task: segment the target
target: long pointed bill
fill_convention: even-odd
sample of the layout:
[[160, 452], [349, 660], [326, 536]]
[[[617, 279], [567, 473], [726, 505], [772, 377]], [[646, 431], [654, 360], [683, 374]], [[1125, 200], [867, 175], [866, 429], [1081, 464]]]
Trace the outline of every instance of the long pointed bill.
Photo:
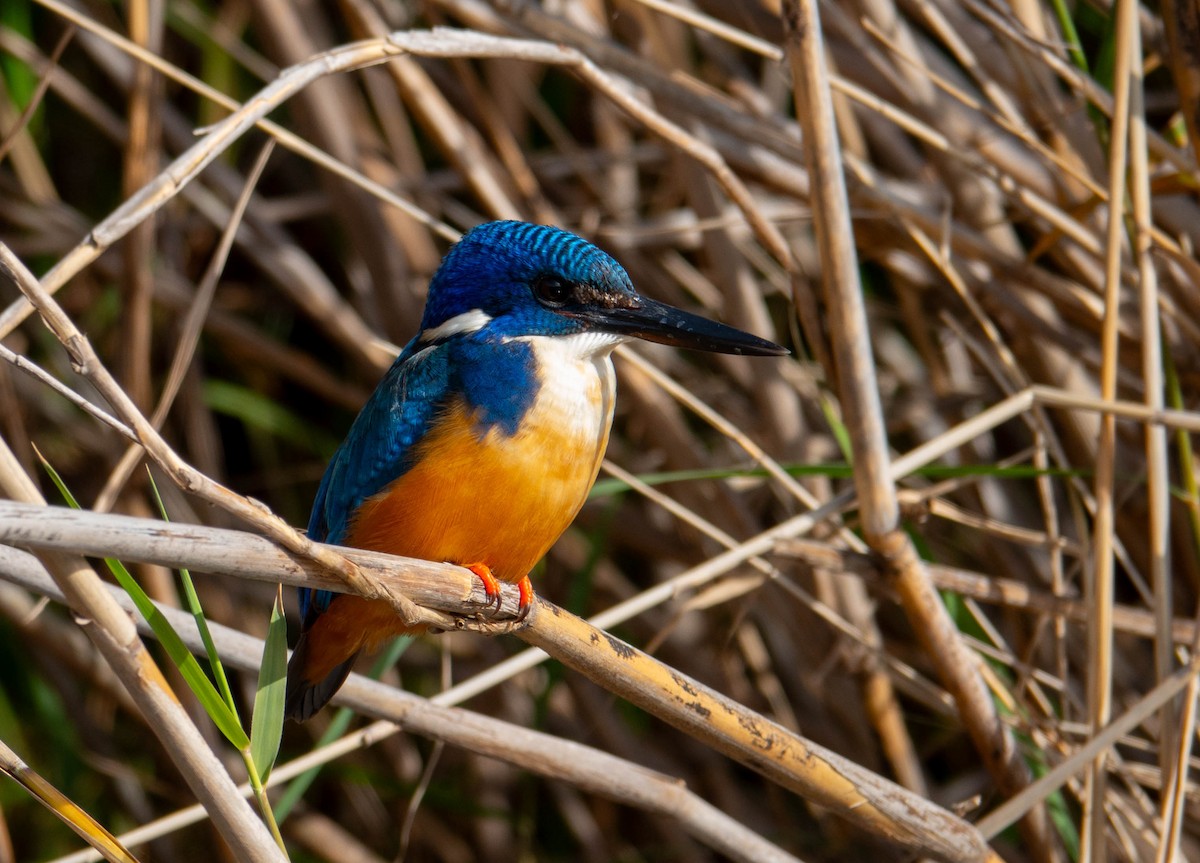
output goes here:
[[642, 296], [638, 298], [639, 306], [635, 308], [600, 308], [593, 306], [572, 314], [586, 319], [599, 329], [621, 335], [628, 335], [655, 342], [692, 349], [730, 354], [766, 356], [787, 354], [788, 350], [774, 343], [726, 325]]

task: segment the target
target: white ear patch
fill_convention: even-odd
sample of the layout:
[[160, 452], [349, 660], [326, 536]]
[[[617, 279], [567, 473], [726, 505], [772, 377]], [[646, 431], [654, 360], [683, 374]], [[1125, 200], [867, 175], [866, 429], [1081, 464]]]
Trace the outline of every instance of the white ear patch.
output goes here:
[[437, 326], [422, 332], [418, 340], [418, 344], [428, 344], [458, 334], [464, 334], [476, 332], [488, 324], [493, 318], [478, 308], [473, 310], [457, 315]]

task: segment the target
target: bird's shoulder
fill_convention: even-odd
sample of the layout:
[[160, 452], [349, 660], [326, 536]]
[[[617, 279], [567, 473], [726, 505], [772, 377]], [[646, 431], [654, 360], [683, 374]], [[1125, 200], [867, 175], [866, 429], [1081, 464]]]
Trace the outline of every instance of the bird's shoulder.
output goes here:
[[454, 393], [450, 373], [451, 356], [440, 346], [422, 346], [414, 341], [407, 346], [386, 373], [360, 412], [327, 468], [315, 499], [308, 531], [314, 539], [336, 543], [342, 538], [350, 516], [362, 501], [375, 494], [405, 471], [414, 446], [427, 434], [436, 417]]
[[418, 444], [429, 434], [455, 401], [461, 399], [482, 434], [495, 427], [507, 435], [514, 434], [535, 396], [539, 385], [535, 360], [527, 344], [465, 336], [434, 343], [410, 342], [391, 366], [359, 414], [327, 468], [315, 500], [308, 532], [316, 540], [337, 543], [342, 539], [352, 513], [364, 501], [403, 475], [410, 467]]

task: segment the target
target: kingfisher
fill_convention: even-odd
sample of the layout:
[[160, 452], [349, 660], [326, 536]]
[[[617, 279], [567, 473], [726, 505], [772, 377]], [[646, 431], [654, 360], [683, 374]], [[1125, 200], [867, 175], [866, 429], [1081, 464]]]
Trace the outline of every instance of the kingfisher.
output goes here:
[[[576, 517], [597, 477], [613, 421], [615, 382], [611, 353], [618, 344], [633, 338], [713, 352], [767, 356], [788, 353], [775, 343], [639, 295], [619, 262], [583, 238], [559, 228], [514, 221], [496, 221], [474, 227], [449, 250], [429, 285], [420, 331], [401, 352], [366, 403], [323, 475], [308, 524], [308, 536], [317, 541], [466, 566], [482, 580], [489, 598], [499, 598], [499, 581], [517, 583], [522, 612], [534, 598], [528, 573]], [[301, 634], [288, 666], [286, 716], [303, 722], [322, 708], [343, 684], [359, 654], [408, 631], [387, 602], [303, 587], [300, 591]]]

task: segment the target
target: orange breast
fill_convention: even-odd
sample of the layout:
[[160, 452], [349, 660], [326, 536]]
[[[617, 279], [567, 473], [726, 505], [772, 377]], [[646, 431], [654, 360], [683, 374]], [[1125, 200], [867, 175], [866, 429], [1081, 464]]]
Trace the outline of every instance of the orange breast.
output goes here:
[[544, 381], [538, 398], [524, 418], [518, 433], [508, 438], [496, 427], [481, 435], [466, 404], [457, 403], [419, 445], [414, 467], [360, 507], [344, 539], [347, 545], [425, 559], [463, 564], [484, 562], [500, 580], [517, 581], [524, 577], [575, 518], [595, 480], [607, 443], [612, 416], [613, 388], [611, 367], [607, 358], [556, 371], [558, 379]]

